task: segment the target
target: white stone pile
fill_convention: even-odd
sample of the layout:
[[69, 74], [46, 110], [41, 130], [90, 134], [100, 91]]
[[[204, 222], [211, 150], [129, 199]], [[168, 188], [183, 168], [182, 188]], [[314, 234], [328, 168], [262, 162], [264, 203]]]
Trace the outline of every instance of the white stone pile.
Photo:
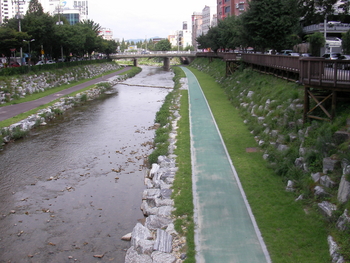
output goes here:
[[[64, 97], [54, 104], [44, 109], [40, 110], [35, 114], [29, 116], [29, 117], [7, 127], [3, 128], [3, 134], [7, 134], [3, 139], [5, 144], [11, 141], [15, 132], [22, 131], [26, 132], [35, 127], [41, 125], [46, 125], [48, 121], [54, 119], [57, 113], [61, 113], [73, 107], [78, 103], [82, 102], [83, 95], [86, 95], [86, 100], [92, 100], [99, 97], [105, 90], [105, 87], [96, 85], [92, 88], [83, 92], [77, 94], [73, 97]], [[112, 82], [112, 85], [116, 84]]]
[[176, 147], [177, 122], [180, 118], [179, 112], [174, 109], [172, 125], [173, 129], [169, 137], [170, 146], [168, 150], [169, 156], [159, 156], [157, 164], [152, 164], [152, 168], [147, 175], [145, 179], [146, 188], [143, 193], [141, 209], [146, 217], [144, 225], [137, 223], [132, 232], [123, 237], [124, 240], [131, 240], [131, 245], [126, 254], [125, 263], [180, 263], [186, 258], [186, 254], [181, 254], [180, 250], [186, 243], [186, 239], [178, 235], [174, 228], [172, 212], [174, 209], [174, 202], [171, 198], [172, 190], [171, 188], [174, 180], [175, 175], [178, 169], [175, 162], [176, 155], [173, 152]]
[[99, 64], [88, 65], [79, 67], [72, 67], [69, 72], [65, 73], [61, 70], [57, 70], [54, 72], [44, 72], [37, 74], [28, 74], [17, 77], [9, 77], [5, 79], [7, 80], [0, 81], [0, 103], [4, 103], [11, 100], [15, 97], [25, 97], [26, 95], [44, 91], [51, 88], [71, 83], [72, 82], [94, 77], [99, 75], [107, 71], [121, 68], [121, 66], [115, 63], [103, 63]]

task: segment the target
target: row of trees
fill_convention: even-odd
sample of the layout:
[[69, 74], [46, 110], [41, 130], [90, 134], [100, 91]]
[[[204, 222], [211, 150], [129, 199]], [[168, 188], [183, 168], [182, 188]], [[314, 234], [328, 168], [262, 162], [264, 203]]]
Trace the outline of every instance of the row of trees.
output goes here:
[[0, 52], [7, 57], [11, 57], [11, 50], [15, 49], [19, 51], [21, 47], [25, 53], [29, 53], [29, 47], [34, 57], [40, 57], [43, 49], [46, 57], [51, 58], [61, 58], [61, 56], [67, 57], [70, 55], [78, 56], [91, 55], [93, 51], [108, 54], [115, 52], [119, 44], [113, 40], [109, 41], [99, 37], [100, 25], [89, 19], [71, 26], [63, 16], [51, 16], [43, 11], [41, 4], [36, 0], [31, 0], [26, 14], [22, 19], [13, 18], [8, 20], [0, 26]]
[[[24, 54], [31, 53], [32, 60], [40, 59], [43, 52], [45, 57], [50, 59], [73, 56], [77, 57], [90, 56], [94, 52], [102, 53], [108, 55], [117, 51], [117, 49], [123, 52], [130, 46], [137, 46], [137, 48], [152, 50], [172, 50], [169, 40], [163, 40], [155, 44], [152, 39], [148, 40], [140, 41], [136, 43], [132, 42], [108, 40], [103, 39], [99, 34], [101, 29], [100, 25], [91, 20], [85, 20], [71, 26], [64, 16], [55, 15], [51, 17], [48, 13], [44, 13], [42, 5], [36, 0], [30, 0], [28, 11], [22, 19], [14, 18], [8, 20], [0, 26], [0, 55], [10, 57], [19, 54], [19, 50], [22, 48]], [[174, 50], [179, 47], [173, 47]], [[184, 50], [181, 46], [179, 49]], [[186, 48], [191, 50], [191, 47]]]
[[[344, 22], [350, 22], [348, 13], [349, 7], [349, 2], [345, 0], [340, 1], [334, 0], [251, 0], [249, 3], [249, 9], [238, 17], [234, 16], [219, 21], [218, 26], [210, 28], [207, 34], [196, 38], [200, 49], [209, 48], [215, 51], [219, 49], [234, 49], [238, 47], [242, 49], [250, 47], [257, 51], [264, 51], [268, 49], [280, 50], [285, 49], [290, 49], [295, 45], [305, 40], [302, 30], [303, 26], [322, 22], [326, 19], [331, 20], [340, 20]], [[335, 12], [340, 9], [342, 13]]]

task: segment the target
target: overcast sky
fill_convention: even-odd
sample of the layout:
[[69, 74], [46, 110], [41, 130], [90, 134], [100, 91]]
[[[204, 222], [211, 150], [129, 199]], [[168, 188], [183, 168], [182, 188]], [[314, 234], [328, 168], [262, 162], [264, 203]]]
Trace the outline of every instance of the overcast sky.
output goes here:
[[195, 12], [201, 12], [206, 5], [216, 8], [216, 0], [141, 0], [126, 1], [122, 0], [89, 0], [89, 13], [88, 18], [101, 25], [101, 27], [110, 28], [113, 32], [113, 37], [123, 39], [140, 39], [156, 37], [167, 37], [172, 31], [181, 30], [183, 21], [187, 21], [190, 30], [191, 28], [191, 15]]

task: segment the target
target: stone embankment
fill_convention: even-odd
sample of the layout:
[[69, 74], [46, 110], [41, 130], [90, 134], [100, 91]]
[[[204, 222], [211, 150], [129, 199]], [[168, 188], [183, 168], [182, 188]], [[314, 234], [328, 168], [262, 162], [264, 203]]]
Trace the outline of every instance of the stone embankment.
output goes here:
[[[174, 201], [171, 199], [172, 189], [171, 189], [177, 169], [175, 161], [176, 157], [174, 154], [177, 132], [177, 123], [180, 118], [179, 112], [173, 109], [172, 116], [172, 126], [173, 130], [170, 134], [169, 143], [168, 156], [162, 156], [158, 157], [158, 163], [152, 164], [152, 168], [146, 176], [145, 181], [146, 188], [143, 193], [141, 208], [146, 219], [144, 224], [137, 223], [132, 232], [124, 236], [122, 239], [127, 240], [131, 240], [131, 245], [126, 254], [125, 263], [180, 263], [186, 258], [186, 254], [181, 254], [181, 249], [186, 243], [186, 239], [178, 235], [174, 228], [172, 212], [174, 209]], [[187, 89], [187, 84], [186, 79], [181, 79], [182, 89]], [[179, 97], [176, 104], [179, 104]]]
[[[66, 97], [60, 98], [58, 102], [54, 103], [53, 105], [41, 110], [34, 114], [16, 123], [2, 129], [0, 133], [5, 144], [16, 138], [16, 134], [26, 132], [37, 126], [42, 125], [46, 125], [47, 122], [55, 118], [56, 114], [60, 114], [69, 109], [75, 106], [80, 103], [97, 98], [106, 91], [106, 85], [101, 85], [98, 84], [86, 91], [77, 94], [73, 97]], [[89, 65], [89, 72], [95, 76], [100, 75], [101, 73], [120, 68], [120, 66], [116, 64], [112, 63], [107, 63], [103, 64], [97, 64], [94, 70], [93, 65]], [[114, 78], [109, 80], [109, 85], [107, 85], [111, 87], [121, 81], [125, 80], [128, 76], [126, 75], [119, 75]], [[83, 74], [70, 78], [65, 78], [63, 83], [67, 84], [71, 81], [75, 81], [87, 75]], [[51, 74], [52, 80], [55, 73], [42, 73], [43, 75], [47, 74]], [[52, 87], [53, 83], [45, 86]]]
[[[328, 222], [334, 222], [332, 228], [344, 233], [349, 230], [350, 222], [349, 210], [343, 209], [350, 200], [350, 160], [339, 157], [349, 152], [350, 132], [350, 119], [348, 119], [345, 127], [339, 127], [337, 132], [329, 133], [329, 137], [321, 137], [322, 122], [314, 122], [310, 125], [303, 125], [303, 98], [280, 100], [269, 96], [269, 91], [264, 89], [264, 85], [255, 85], [252, 79], [252, 85], [243, 86], [234, 76], [226, 78], [215, 68], [211, 67], [210, 63], [206, 65], [195, 62], [192, 66], [215, 77], [217, 81], [226, 91], [229, 97], [234, 97], [235, 105], [245, 116], [245, 122], [255, 136], [257, 144], [265, 151], [263, 157], [274, 168], [282, 166], [276, 160], [275, 156], [285, 156], [288, 151], [297, 152], [298, 156], [292, 160], [295, 167], [288, 167], [288, 170], [301, 171], [304, 182], [311, 182], [306, 185], [307, 189], [300, 189], [301, 183], [297, 176], [293, 179], [291, 174], [286, 187], [286, 191], [294, 192], [296, 196], [296, 201], [307, 199], [315, 200], [317, 206]], [[336, 237], [328, 236], [329, 251], [333, 262], [345, 262], [335, 241]], [[322, 167], [316, 172], [310, 160], [310, 156], [322, 157]], [[322, 139], [323, 148], [314, 145]], [[299, 192], [307, 192], [309, 196], [296, 194]]]
[[[350, 183], [347, 178], [350, 178], [350, 164], [348, 160], [339, 160], [336, 155], [323, 158], [323, 167], [322, 171], [315, 173], [310, 173], [308, 165], [305, 157], [307, 153], [315, 150], [305, 146], [305, 140], [316, 127], [310, 126], [303, 128], [302, 123], [302, 119], [299, 119], [295, 122], [289, 122], [287, 125], [291, 127], [301, 127], [296, 134], [291, 132], [288, 136], [288, 140], [277, 130], [270, 129], [268, 124], [265, 120], [265, 116], [259, 116], [258, 112], [268, 111], [272, 112], [270, 105], [273, 101], [268, 99], [264, 105], [260, 105], [252, 100], [254, 92], [248, 90], [239, 96], [252, 99], [250, 103], [245, 102], [240, 104], [240, 107], [247, 109], [254, 118], [256, 118], [258, 124], [266, 128], [263, 132], [270, 140], [266, 141], [260, 136], [256, 136], [255, 139], [260, 146], [267, 144], [271, 145], [282, 154], [289, 149], [288, 142], [299, 140], [301, 143], [299, 149], [299, 157], [295, 159], [294, 165], [306, 174], [310, 174], [310, 178], [315, 184], [312, 190], [316, 200], [318, 200], [318, 207], [320, 211], [331, 223], [333, 219], [336, 223], [336, 227], [341, 231], [346, 231], [350, 224], [350, 218], [347, 209], [344, 210], [341, 216], [334, 220], [334, 217], [339, 207], [350, 200]], [[339, 253], [339, 248], [332, 236], [328, 236], [329, 251], [332, 258], [332, 262], [340, 263], [345, 262], [343, 258]], [[334, 140], [340, 144], [350, 140], [350, 119], [348, 119], [347, 126], [348, 131], [338, 131], [333, 136]], [[300, 109], [304, 108], [299, 99], [290, 101], [288, 108], [293, 110]], [[342, 170], [341, 180], [338, 184], [331, 179], [332, 173], [340, 169]], [[286, 191], [295, 191], [295, 183], [292, 179], [287, 181]], [[334, 204], [328, 201], [334, 194], [335, 191], [338, 203]], [[283, 119], [278, 120], [281, 126], [285, 125], [285, 119], [288, 119], [287, 110]], [[268, 150], [263, 154], [264, 159], [268, 160], [269, 156]], [[303, 200], [304, 196], [299, 195], [295, 201]], [[245, 120], [246, 124], [250, 121]]]
[[101, 74], [108, 71], [118, 69], [122, 67], [115, 63], [103, 63], [69, 68], [68, 72], [65, 70], [59, 70], [47, 72], [43, 72], [36, 74], [27, 74], [14, 77], [8, 77], [5, 79], [0, 81], [0, 103], [4, 103], [10, 101], [14, 98], [24, 97], [28, 94], [31, 94], [44, 91], [51, 88], [56, 87], [78, 81], [84, 79], [92, 78]]

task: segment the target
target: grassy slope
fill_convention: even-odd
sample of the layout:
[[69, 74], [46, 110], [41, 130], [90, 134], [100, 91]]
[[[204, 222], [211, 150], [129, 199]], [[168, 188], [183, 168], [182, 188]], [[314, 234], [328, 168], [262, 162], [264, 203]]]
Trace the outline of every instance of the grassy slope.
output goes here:
[[247, 147], [256, 147], [257, 145], [252, 135], [244, 124], [237, 111], [229, 101], [223, 90], [215, 81], [212, 77], [195, 69], [191, 69], [196, 75], [200, 83], [209, 103], [224, 140], [234, 165], [237, 171], [258, 224], [271, 256], [273, 262], [289, 262], [293, 263], [298, 262], [330, 262], [327, 241], [327, 234], [325, 230], [324, 223], [320, 220], [319, 215], [310, 211], [307, 215], [301, 203], [295, 202], [292, 194], [285, 191], [285, 186], [280, 177], [275, 176], [271, 170], [267, 168], [265, 160], [263, 160], [261, 152], [249, 153], [245, 152]]
[[[48, 89], [43, 92], [38, 93], [34, 93], [23, 98], [16, 100], [0, 105], [0, 107], [15, 104], [21, 103], [38, 99], [55, 93], [86, 82], [100, 77], [114, 72], [118, 72], [120, 69], [109, 71], [99, 75], [92, 78], [82, 80], [61, 86]], [[29, 111], [18, 115], [0, 122], [0, 128], [7, 127], [24, 119], [33, 114], [37, 113], [39, 109], [44, 109], [52, 105], [60, 99], [57, 99], [47, 104], [39, 106], [38, 108]], [[131, 74], [131, 76], [135, 75], [140, 72], [141, 68], [134, 67], [127, 71], [120, 74], [120, 75]], [[91, 89], [95, 85], [93, 85], [67, 95], [67, 97], [72, 96], [78, 93]]]

